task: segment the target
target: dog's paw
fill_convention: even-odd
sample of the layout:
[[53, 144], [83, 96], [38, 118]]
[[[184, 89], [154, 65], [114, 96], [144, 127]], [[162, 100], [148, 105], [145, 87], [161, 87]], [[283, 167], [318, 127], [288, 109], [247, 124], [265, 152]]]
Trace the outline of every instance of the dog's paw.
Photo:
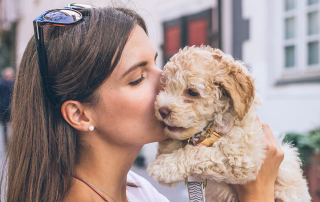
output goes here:
[[147, 166], [147, 174], [152, 178], [157, 181], [161, 181], [162, 178], [161, 173], [161, 166], [157, 163], [157, 159], [155, 162], [153, 162]]
[[167, 167], [154, 164], [150, 164], [147, 169], [147, 172], [150, 177], [159, 182], [165, 183], [167, 184], [179, 182], [184, 180], [185, 179], [184, 175], [178, 172], [176, 172], [177, 170], [177, 168]]
[[185, 169], [183, 164], [179, 164], [177, 161], [170, 159], [171, 154], [162, 154], [157, 158], [155, 162], [151, 163], [147, 168], [147, 172], [150, 177], [159, 182], [168, 183], [173, 183], [182, 181], [189, 175], [186, 173], [186, 169]]

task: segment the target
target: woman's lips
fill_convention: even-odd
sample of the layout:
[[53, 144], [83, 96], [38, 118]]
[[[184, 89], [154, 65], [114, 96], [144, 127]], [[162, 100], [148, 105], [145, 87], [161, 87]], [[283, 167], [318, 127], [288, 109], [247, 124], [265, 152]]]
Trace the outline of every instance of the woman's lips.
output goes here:
[[167, 126], [168, 130], [172, 132], [180, 132], [186, 129], [182, 127], [179, 127]]

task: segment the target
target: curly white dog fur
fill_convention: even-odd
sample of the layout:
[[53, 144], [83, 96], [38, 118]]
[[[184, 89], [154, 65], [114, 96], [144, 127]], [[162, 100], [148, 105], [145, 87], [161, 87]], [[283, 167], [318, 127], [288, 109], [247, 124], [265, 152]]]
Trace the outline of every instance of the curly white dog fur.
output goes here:
[[[232, 56], [225, 54], [221, 51], [208, 46], [186, 47], [171, 58], [164, 68], [164, 75], [163, 80], [164, 88], [156, 98], [156, 116], [166, 124], [165, 133], [171, 138], [159, 143], [158, 153], [155, 161], [148, 166], [147, 170], [149, 175], [160, 183], [172, 187], [189, 176], [197, 176], [208, 180], [208, 185], [206, 189], [206, 200], [212, 202], [238, 202], [237, 194], [230, 184], [243, 184], [255, 179], [265, 157], [262, 139], [264, 134], [256, 120], [256, 114], [255, 105], [262, 104], [260, 97], [255, 91], [254, 80], [244, 65], [239, 61], [234, 60]], [[275, 183], [275, 197], [278, 201], [289, 202], [306, 202], [311, 201], [308, 191], [307, 183], [302, 174], [301, 165], [297, 150], [290, 145], [279, 142], [286, 156], [279, 169], [278, 176]], [[207, 129], [212, 125], [216, 125], [216, 130], [222, 137], [210, 147], [202, 146], [195, 146], [188, 144], [185, 140], [196, 135], [204, 135]]]

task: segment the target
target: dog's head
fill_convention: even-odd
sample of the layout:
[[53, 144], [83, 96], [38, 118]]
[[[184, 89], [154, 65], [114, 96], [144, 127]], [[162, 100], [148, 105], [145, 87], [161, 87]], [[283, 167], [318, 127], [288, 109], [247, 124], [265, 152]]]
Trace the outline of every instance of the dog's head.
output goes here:
[[162, 81], [164, 88], [157, 97], [156, 102], [156, 115], [158, 119], [163, 121], [167, 125], [165, 132], [170, 138], [184, 140], [203, 130], [212, 121], [221, 130], [229, 130], [232, 126], [235, 119], [242, 120], [248, 111], [254, 99], [254, 81], [250, 75], [246, 67], [239, 61], [234, 60], [230, 55], [225, 54], [218, 49], [214, 49], [208, 46], [203, 46], [199, 47], [187, 47], [181, 50], [171, 58], [164, 68]]

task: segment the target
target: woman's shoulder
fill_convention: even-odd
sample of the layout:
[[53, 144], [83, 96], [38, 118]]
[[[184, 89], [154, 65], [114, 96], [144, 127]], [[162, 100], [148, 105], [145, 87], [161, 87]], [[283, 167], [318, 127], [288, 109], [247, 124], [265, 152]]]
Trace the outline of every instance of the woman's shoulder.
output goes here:
[[127, 181], [128, 183], [132, 183], [138, 187], [127, 186], [127, 195], [130, 201], [134, 201], [147, 202], [151, 201], [156, 202], [169, 202], [169, 200], [155, 189], [150, 182], [141, 176], [130, 170], [127, 176]]

